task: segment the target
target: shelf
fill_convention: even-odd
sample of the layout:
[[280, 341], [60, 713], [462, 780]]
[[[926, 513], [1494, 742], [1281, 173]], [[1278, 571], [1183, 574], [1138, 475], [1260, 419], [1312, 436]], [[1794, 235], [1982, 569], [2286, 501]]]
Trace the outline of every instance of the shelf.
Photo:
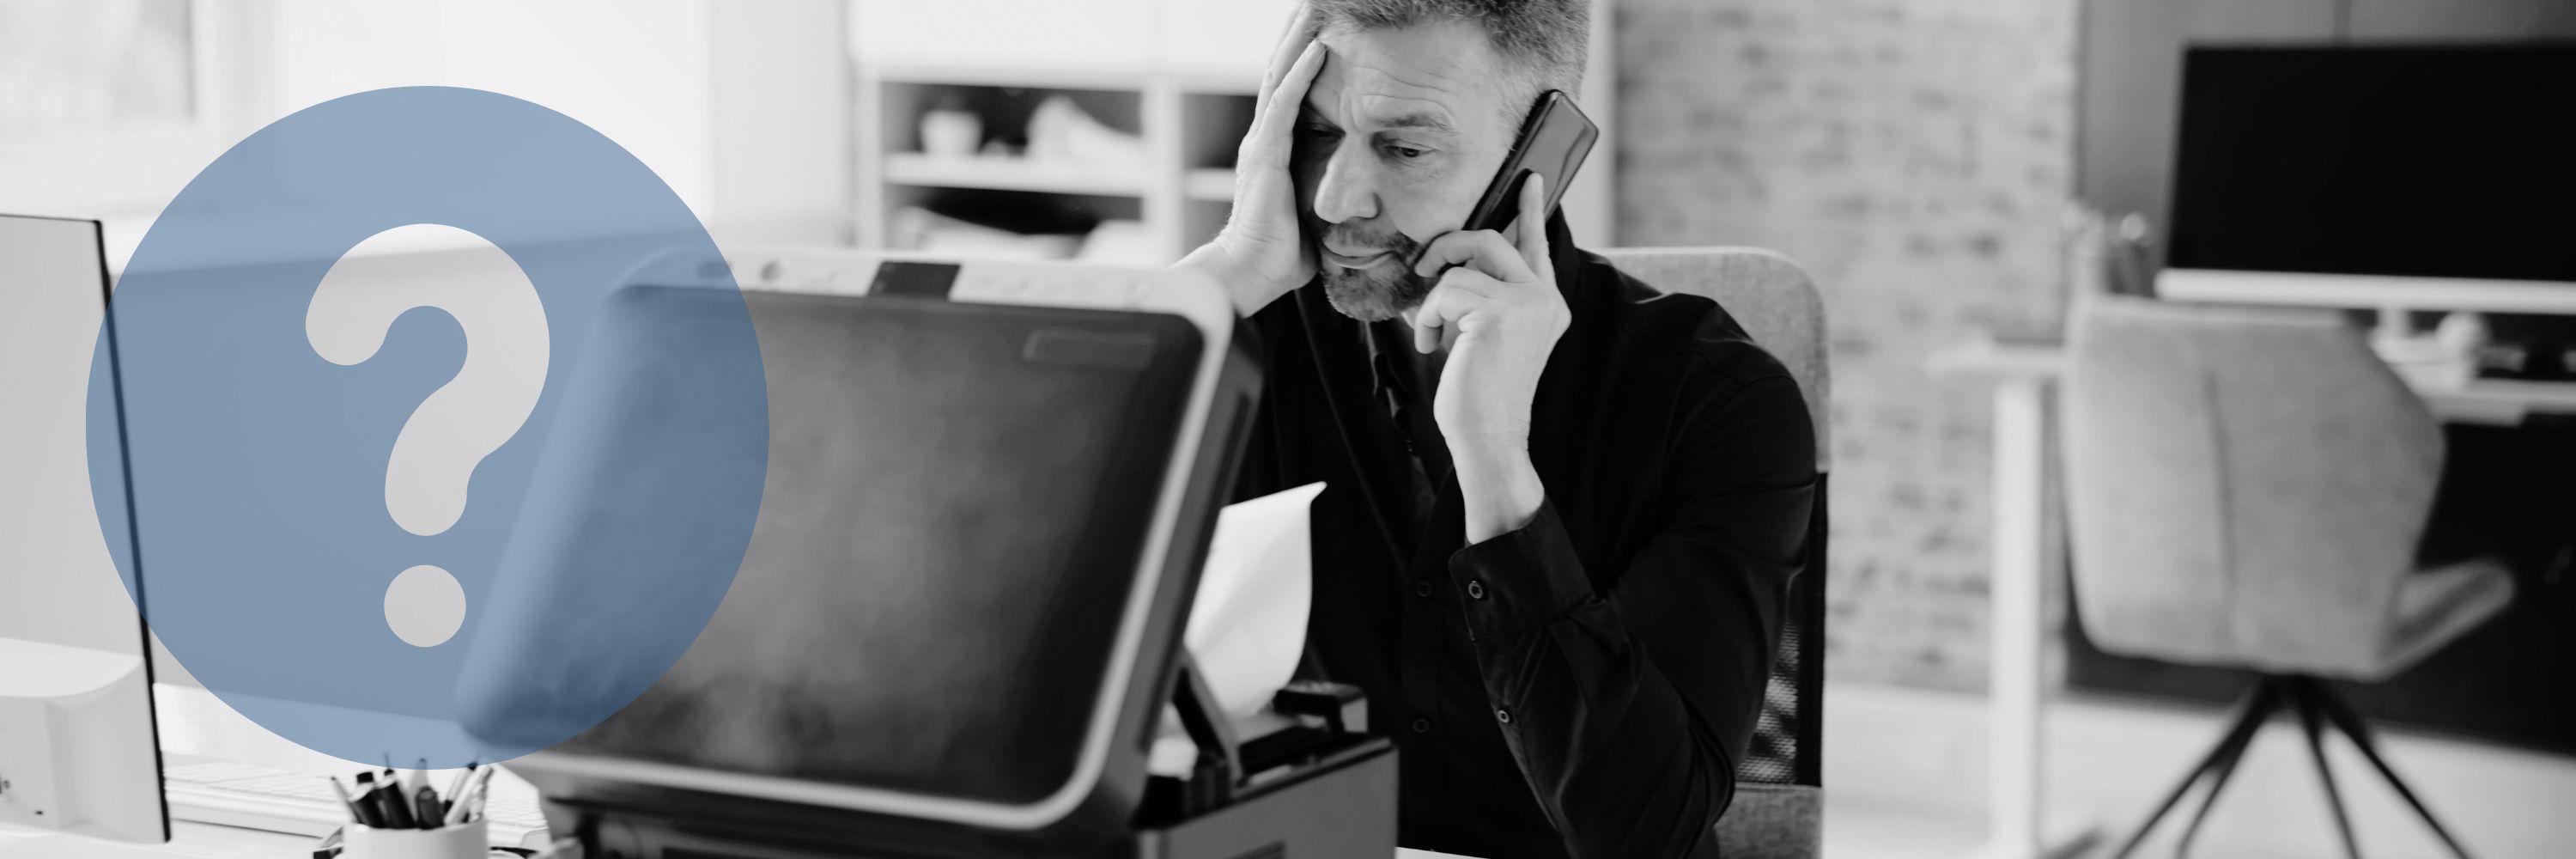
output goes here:
[[1235, 171], [1230, 168], [1196, 168], [1188, 171], [1184, 180], [1184, 194], [1188, 199], [1231, 203], [1235, 192]]
[[886, 181], [893, 184], [1108, 196], [1141, 197], [1147, 183], [1141, 171], [1084, 166], [1047, 164], [1012, 158], [988, 157], [941, 157], [918, 153], [886, 153], [882, 167]]
[[2478, 378], [2448, 385], [2409, 384], [2426, 402], [2436, 416], [2453, 423], [2517, 426], [2533, 413], [2560, 416], [2576, 414], [2576, 382], [2515, 379]]
[[1144, 72], [1115, 68], [1022, 68], [998, 66], [869, 64], [863, 67], [871, 78], [886, 84], [983, 86], [1011, 88], [1140, 92], [1150, 77]]

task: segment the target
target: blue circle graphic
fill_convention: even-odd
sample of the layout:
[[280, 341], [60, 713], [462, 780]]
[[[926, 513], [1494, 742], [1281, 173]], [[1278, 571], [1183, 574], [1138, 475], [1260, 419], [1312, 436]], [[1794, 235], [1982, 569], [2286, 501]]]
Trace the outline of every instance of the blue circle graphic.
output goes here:
[[[533, 103], [476, 89], [413, 87], [363, 92], [302, 109], [251, 134], [197, 174], [153, 224], [118, 281], [91, 378], [88, 458], [100, 520], [130, 594], [178, 663], [232, 708], [286, 739], [350, 761], [443, 767], [504, 760], [568, 739], [621, 709], [677, 661], [714, 613], [748, 548], [766, 474], [767, 402], [756, 334], [734, 283], [704, 225], [651, 169], [584, 123]], [[646, 273], [672, 260], [689, 260], [689, 301], [634, 300], [658, 287]], [[369, 240], [399, 233], [459, 240], [389, 258]], [[651, 327], [672, 306], [688, 311], [687, 325]], [[635, 326], [680, 334], [671, 342], [639, 341]], [[596, 450], [650, 452], [603, 463]], [[658, 432], [639, 449], [629, 430]]]

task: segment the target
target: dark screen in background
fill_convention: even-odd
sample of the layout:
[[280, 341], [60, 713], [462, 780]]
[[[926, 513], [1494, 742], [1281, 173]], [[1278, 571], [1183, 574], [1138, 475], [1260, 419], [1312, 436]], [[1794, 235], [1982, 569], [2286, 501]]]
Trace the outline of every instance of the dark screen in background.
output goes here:
[[2557, 281], [2576, 281], [2576, 43], [2509, 47], [2349, 47], [2193, 48], [2186, 54], [2169, 263], [2184, 268]]

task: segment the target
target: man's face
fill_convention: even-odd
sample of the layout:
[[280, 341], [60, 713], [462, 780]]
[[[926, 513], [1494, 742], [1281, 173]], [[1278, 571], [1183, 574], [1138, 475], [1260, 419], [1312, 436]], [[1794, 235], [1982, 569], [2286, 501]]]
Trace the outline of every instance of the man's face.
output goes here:
[[1435, 282], [1410, 272], [1424, 244], [1461, 226], [1506, 156], [1517, 129], [1505, 118], [1504, 100], [1516, 89], [1484, 35], [1467, 22], [1441, 22], [1396, 29], [1368, 30], [1329, 29], [1319, 38], [1330, 54], [1309, 89], [1300, 118], [1292, 167], [1306, 240], [1314, 245], [1328, 299], [1339, 312], [1366, 321], [1389, 319], [1418, 306]]

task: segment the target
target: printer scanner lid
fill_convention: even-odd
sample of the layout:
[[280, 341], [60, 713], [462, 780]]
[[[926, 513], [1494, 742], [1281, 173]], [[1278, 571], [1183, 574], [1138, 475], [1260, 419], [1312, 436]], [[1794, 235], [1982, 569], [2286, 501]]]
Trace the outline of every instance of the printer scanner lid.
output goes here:
[[[1234, 316], [1220, 288], [1176, 273], [1063, 264], [945, 263], [850, 253], [817, 253], [733, 261], [761, 344], [771, 412], [768, 478], [750, 546], [719, 609], [687, 654], [622, 711], [574, 739], [511, 764], [557, 798], [683, 807], [715, 797], [950, 824], [987, 832], [1043, 833], [1130, 812], [1141, 789], [1145, 753], [1168, 691], [1188, 598], [1250, 409], [1251, 368], [1227, 357]], [[641, 284], [620, 293], [575, 374], [576, 391], [619, 391], [689, 359], [693, 315], [721, 312], [727, 297], [677, 263], [648, 267]], [[485, 622], [539, 627], [592, 608], [607, 580], [561, 573], [594, 548], [581, 539], [515, 540]], [[654, 415], [628, 410], [612, 425], [559, 427], [547, 450], [571, 446], [596, 470], [686, 445], [657, 435]], [[522, 676], [504, 681], [511, 702], [469, 730], [507, 733], [509, 715], [548, 711], [547, 697], [581, 692], [569, 678]], [[541, 471], [527, 504], [618, 506], [591, 488], [614, 483], [576, 467]]]

